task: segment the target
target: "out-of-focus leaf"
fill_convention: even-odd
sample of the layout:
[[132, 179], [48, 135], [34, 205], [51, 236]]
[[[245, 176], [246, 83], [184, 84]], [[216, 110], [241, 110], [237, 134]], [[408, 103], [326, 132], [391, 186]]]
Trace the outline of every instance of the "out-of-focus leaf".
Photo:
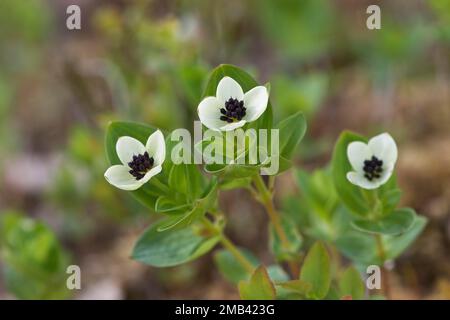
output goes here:
[[299, 254], [299, 250], [302, 244], [302, 238], [295, 224], [287, 217], [283, 215], [281, 221], [281, 225], [288, 239], [291, 246], [290, 248], [284, 248], [282, 243], [272, 224], [269, 225], [269, 230], [270, 248], [273, 253], [278, 261], [290, 261], [298, 259]]
[[351, 230], [337, 239], [336, 245], [341, 253], [342, 252], [344, 256], [354, 261], [364, 265], [377, 264], [382, 264], [378, 256], [377, 258], [377, 252], [376, 241], [373, 235], [367, 233], [363, 233], [358, 231]]
[[381, 195], [381, 200], [383, 215], [387, 215], [393, 211], [396, 207], [400, 200], [400, 198], [402, 193], [400, 189], [395, 188], [395, 189], [388, 190]]
[[275, 282], [283, 281], [287, 281], [289, 280], [289, 276], [280, 265], [274, 264], [275, 265], [270, 265], [267, 267], [267, 271], [271, 280]]
[[390, 235], [397, 235], [403, 233], [409, 229], [413, 224], [415, 220], [416, 215], [413, 209], [407, 208], [403, 208], [395, 211], [386, 216], [376, 220], [360, 219], [354, 220], [352, 223], [353, 227], [360, 231], [371, 233], [374, 233]]
[[239, 291], [241, 299], [248, 300], [271, 300], [275, 299], [276, 293], [275, 288], [266, 270], [263, 266], [259, 266], [254, 272], [251, 277], [249, 281], [243, 281], [239, 282]]
[[331, 282], [331, 268], [329, 255], [324, 245], [320, 242], [316, 242], [309, 251], [305, 259], [301, 270], [300, 279], [304, 282], [310, 283], [312, 287], [307, 293], [307, 297], [313, 299], [322, 299], [328, 292]]
[[229, 179], [223, 179], [219, 184], [219, 188], [222, 190], [229, 190], [241, 188], [247, 188], [250, 184], [252, 180], [252, 178], [248, 177], [247, 178]]
[[422, 216], [417, 216], [413, 224], [409, 230], [402, 234], [397, 236], [386, 237], [383, 243], [385, 248], [387, 259], [395, 259], [407, 249], [416, 239], [421, 233], [425, 227], [427, 222], [426, 218]]
[[303, 297], [307, 295], [312, 289], [312, 284], [308, 282], [306, 282], [302, 280], [296, 279], [298, 280], [293, 280], [277, 283], [277, 286], [281, 286], [283, 288], [296, 293]]
[[[243, 280], [248, 280], [251, 275], [236, 259], [229, 251], [224, 249], [217, 252], [214, 256], [214, 260], [217, 266], [220, 273], [229, 281], [236, 284]], [[254, 265], [255, 270], [259, 263], [259, 260], [249, 251], [242, 248], [238, 250]]]
[[339, 281], [339, 289], [341, 297], [346, 296], [350, 296], [354, 300], [359, 300], [364, 298], [365, 291], [365, 287], [363, 281], [359, 272], [353, 267], [348, 267], [343, 273]]
[[0, 221], [0, 246], [1, 258], [4, 264], [4, 268], [5, 282], [7, 289], [19, 299], [62, 299], [69, 296], [69, 292], [66, 286], [66, 282], [67, 278], [66, 269], [69, 264], [69, 260], [67, 255], [50, 229], [42, 223], [12, 212], [2, 213], [3, 216]]
[[[379, 265], [383, 263], [378, 255], [378, 250], [376, 241], [374, 235], [366, 233], [350, 230], [348, 233], [340, 237], [336, 242], [338, 249], [348, 258], [360, 264], [365, 265], [377, 264]], [[386, 235], [382, 235], [382, 242], [387, 260], [396, 258], [404, 252], [408, 246], [410, 246], [423, 230], [427, 221], [425, 217], [417, 216], [412, 226], [405, 233], [396, 236]]]

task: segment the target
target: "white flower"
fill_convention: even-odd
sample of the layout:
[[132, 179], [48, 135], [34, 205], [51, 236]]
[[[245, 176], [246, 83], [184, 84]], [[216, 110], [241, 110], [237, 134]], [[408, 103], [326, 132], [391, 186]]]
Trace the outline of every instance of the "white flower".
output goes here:
[[251, 122], [257, 119], [263, 114], [267, 107], [269, 94], [266, 87], [262, 86], [256, 86], [244, 94], [243, 90], [239, 84], [233, 79], [229, 77], [223, 77], [220, 81], [217, 87], [215, 98], [211, 96], [203, 99], [198, 106], [198, 114], [201, 122], [210, 129], [217, 131], [229, 131], [244, 126], [246, 122]]
[[166, 150], [164, 137], [161, 131], [157, 130], [149, 137], [145, 146], [141, 142], [134, 138], [127, 136], [120, 137], [116, 144], [116, 151], [119, 158], [122, 163], [121, 165], [114, 165], [108, 168], [104, 175], [107, 181], [111, 184], [120, 189], [131, 191], [137, 189], [150, 180], [152, 177], [161, 172], [163, 163], [165, 159]]
[[387, 182], [392, 174], [397, 158], [397, 147], [393, 138], [388, 133], [384, 133], [374, 137], [369, 140], [368, 144], [359, 141], [351, 142], [347, 148], [347, 155], [353, 169], [355, 171], [347, 172], [347, 179], [352, 183], [366, 189], [375, 189]]

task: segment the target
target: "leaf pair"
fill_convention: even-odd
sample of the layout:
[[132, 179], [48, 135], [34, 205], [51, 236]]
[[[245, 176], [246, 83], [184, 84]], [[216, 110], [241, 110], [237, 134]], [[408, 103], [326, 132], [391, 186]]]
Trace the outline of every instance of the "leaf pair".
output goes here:
[[[347, 234], [343, 235], [337, 239], [336, 244], [338, 248], [345, 256], [362, 265], [381, 264], [383, 263], [378, 255], [377, 243], [372, 234], [355, 230], [350, 230]], [[398, 257], [407, 247], [411, 245], [424, 229], [427, 222], [426, 218], [421, 216], [417, 216], [412, 225], [407, 231], [397, 235], [382, 235], [382, 242], [385, 253], [385, 260], [392, 260]]]

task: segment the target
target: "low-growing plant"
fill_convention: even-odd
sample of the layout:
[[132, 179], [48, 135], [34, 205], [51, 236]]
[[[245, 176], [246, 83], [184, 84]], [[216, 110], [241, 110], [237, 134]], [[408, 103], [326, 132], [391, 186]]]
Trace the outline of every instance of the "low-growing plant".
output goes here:
[[[397, 148], [394, 140], [387, 132], [369, 139], [351, 132], [343, 132], [337, 141], [330, 164], [311, 173], [293, 168], [293, 159], [296, 149], [306, 132], [306, 121], [301, 113], [294, 114], [274, 125], [270, 98], [270, 84], [260, 85], [248, 73], [233, 65], [220, 65], [211, 72], [197, 110], [201, 123], [210, 130], [196, 130], [193, 141], [186, 129], [177, 129], [170, 134], [148, 125], [130, 122], [111, 122], [106, 132], [106, 154], [111, 165], [104, 175], [109, 183], [128, 192], [141, 203], [162, 217], [146, 229], [136, 242], [132, 254], [133, 259], [154, 267], [167, 267], [179, 265], [197, 259], [219, 245], [223, 248], [214, 252], [214, 260], [221, 274], [229, 281], [236, 284], [242, 299], [363, 299], [369, 297], [363, 278], [364, 273], [369, 265], [382, 266], [398, 257], [414, 241], [426, 224], [426, 219], [418, 216], [412, 208], [397, 208], [401, 194], [395, 175]], [[226, 234], [227, 216], [218, 205], [218, 196], [224, 190], [245, 189], [264, 207], [268, 217], [269, 245], [274, 263], [265, 266], [250, 250], [236, 246]], [[295, 171], [301, 195], [284, 199], [282, 215], [274, 204], [274, 189], [276, 176], [288, 170]], [[383, 268], [382, 287], [385, 298], [390, 298], [388, 272]]]
[[41, 222], [25, 216], [16, 212], [8, 211], [1, 213], [0, 226], [0, 257], [3, 265], [2, 271], [6, 289], [20, 299], [62, 299], [70, 297], [70, 292], [66, 286], [66, 269], [69, 264], [70, 259], [66, 251], [62, 248], [55, 235], [48, 226]]

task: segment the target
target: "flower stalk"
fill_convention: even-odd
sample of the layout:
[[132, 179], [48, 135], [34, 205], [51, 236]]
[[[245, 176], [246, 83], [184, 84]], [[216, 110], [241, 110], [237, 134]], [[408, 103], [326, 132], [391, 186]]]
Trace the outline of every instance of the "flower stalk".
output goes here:
[[[385, 262], [387, 258], [383, 243], [381, 234], [375, 234], [374, 236], [376, 241], [377, 251], [378, 256], [382, 264], [381, 268], [382, 270], [382, 284], [383, 292], [387, 299], [391, 300], [391, 292], [390, 285], [389, 272], [385, 266]], [[370, 190], [363, 190], [364, 195], [369, 204], [373, 207], [369, 214], [370, 218], [374, 218], [378, 217], [382, 214], [380, 208], [380, 202], [379, 196], [378, 189]]]
[[251, 274], [255, 268], [253, 264], [244, 256], [234, 244], [231, 240], [208, 219], [205, 216], [202, 220], [204, 225], [207, 229], [220, 237], [220, 241], [224, 248], [228, 250], [241, 265], [245, 270]]
[[376, 234], [375, 237], [377, 246], [378, 254], [379, 257], [382, 263], [382, 276], [381, 278], [382, 282], [383, 292], [387, 299], [391, 300], [392, 298], [390, 285], [389, 270], [385, 267], [386, 255], [384, 248], [383, 242], [382, 241], [382, 237], [380, 234]]
[[[280, 239], [282, 245], [284, 249], [288, 250], [292, 247], [288, 238], [281, 224], [280, 216], [276, 210], [272, 198], [272, 194], [266, 186], [261, 176], [260, 175], [256, 175], [253, 180], [257, 189], [259, 193], [259, 199], [264, 206], [271, 222], [274, 227], [275, 231]], [[296, 278], [299, 272], [299, 268], [296, 262], [290, 261], [288, 264], [292, 277]]]

